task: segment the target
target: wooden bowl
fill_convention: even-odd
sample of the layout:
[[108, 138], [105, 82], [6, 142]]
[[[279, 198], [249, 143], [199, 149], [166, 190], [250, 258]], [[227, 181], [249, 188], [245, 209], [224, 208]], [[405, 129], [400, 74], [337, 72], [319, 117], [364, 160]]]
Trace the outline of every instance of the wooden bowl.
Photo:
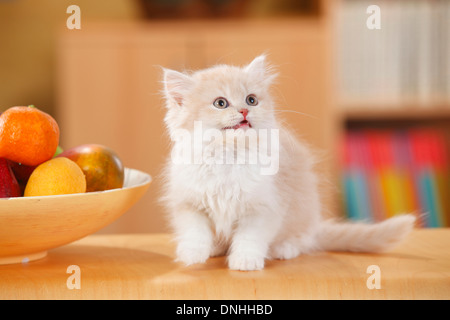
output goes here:
[[133, 169], [125, 168], [125, 179], [123, 188], [97, 192], [51, 196], [24, 197], [0, 199], [0, 264], [27, 262], [45, 257], [48, 250], [72, 242], [95, 232], [106, 226], [118, 218], [137, 202], [145, 193], [151, 181], [151, 177], [146, 173]]

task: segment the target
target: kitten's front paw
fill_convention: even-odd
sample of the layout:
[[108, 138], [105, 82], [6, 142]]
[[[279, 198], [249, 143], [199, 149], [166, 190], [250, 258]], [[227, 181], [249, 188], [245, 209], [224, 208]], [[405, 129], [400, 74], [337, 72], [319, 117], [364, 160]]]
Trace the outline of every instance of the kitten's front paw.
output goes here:
[[289, 242], [284, 242], [274, 246], [271, 250], [270, 253], [271, 258], [276, 259], [285, 260], [294, 258], [300, 255], [300, 251], [298, 247], [294, 245]]
[[251, 271], [258, 270], [262, 270], [264, 267], [264, 257], [254, 256], [242, 254], [231, 254], [228, 258], [228, 265], [231, 270]]
[[175, 260], [181, 262], [187, 266], [200, 263], [205, 263], [208, 258], [210, 254], [211, 248], [203, 243], [183, 242], [178, 244], [176, 253], [177, 259]]

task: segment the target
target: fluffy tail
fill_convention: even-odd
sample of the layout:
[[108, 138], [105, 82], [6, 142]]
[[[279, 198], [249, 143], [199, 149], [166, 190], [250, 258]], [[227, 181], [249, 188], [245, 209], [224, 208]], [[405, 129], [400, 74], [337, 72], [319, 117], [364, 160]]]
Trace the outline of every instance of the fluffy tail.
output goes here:
[[386, 220], [382, 222], [373, 224], [355, 223], [339, 223], [326, 221], [323, 223], [319, 237], [319, 244], [323, 250], [330, 251], [376, 252], [379, 252], [388, 250], [394, 247], [404, 239], [413, 228], [416, 220], [415, 216], [408, 214], [406, 215], [399, 215]]

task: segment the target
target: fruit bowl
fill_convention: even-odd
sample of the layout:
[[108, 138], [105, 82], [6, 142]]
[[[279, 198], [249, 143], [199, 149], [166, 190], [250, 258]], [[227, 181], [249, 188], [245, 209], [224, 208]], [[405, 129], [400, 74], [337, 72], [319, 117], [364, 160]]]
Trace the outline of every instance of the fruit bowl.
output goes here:
[[46, 257], [48, 250], [64, 245], [84, 237], [97, 231], [111, 223], [132, 207], [145, 193], [151, 181], [150, 175], [134, 169], [125, 168], [125, 178], [123, 188], [104, 191], [52, 196], [20, 197], [0, 199], [0, 264], [6, 264], [26, 262]]

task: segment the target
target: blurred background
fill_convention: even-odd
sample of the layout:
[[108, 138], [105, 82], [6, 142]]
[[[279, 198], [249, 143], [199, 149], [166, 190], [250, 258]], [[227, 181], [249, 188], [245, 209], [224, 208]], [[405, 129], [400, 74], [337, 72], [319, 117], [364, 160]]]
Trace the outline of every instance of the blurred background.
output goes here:
[[[76, 0], [2, 0], [0, 4], [0, 112], [16, 105], [33, 105], [52, 115], [60, 125], [61, 146], [66, 149], [85, 143], [105, 144], [117, 152], [126, 166], [152, 174], [153, 181], [146, 195], [127, 213], [99, 233], [167, 232], [164, 209], [157, 204], [161, 186], [161, 169], [169, 151], [169, 142], [162, 121], [165, 113], [161, 90], [161, 66], [178, 70], [200, 69], [222, 62], [244, 66], [260, 53], [267, 53], [269, 61], [279, 70], [280, 77], [274, 91], [283, 118], [296, 128], [298, 134], [318, 152], [321, 161], [318, 166], [323, 182], [321, 188], [325, 206], [324, 215], [378, 221], [399, 213], [416, 212], [423, 227], [450, 226], [450, 177], [449, 172], [450, 104], [450, 0], [398, 0], [394, 1], [322, 0]], [[66, 23], [71, 14], [66, 12], [68, 6], [76, 4], [81, 9], [81, 29], [68, 30]], [[365, 23], [372, 14], [366, 12], [367, 6], [379, 5], [381, 29], [369, 29]]]

